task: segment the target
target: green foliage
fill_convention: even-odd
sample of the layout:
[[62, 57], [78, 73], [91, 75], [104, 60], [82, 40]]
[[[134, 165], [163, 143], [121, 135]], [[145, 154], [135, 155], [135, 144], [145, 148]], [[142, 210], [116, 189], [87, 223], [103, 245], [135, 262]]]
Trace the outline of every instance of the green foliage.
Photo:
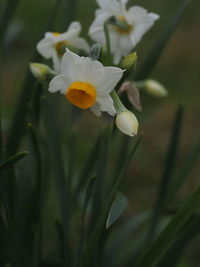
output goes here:
[[[190, 173], [199, 156], [200, 150], [199, 140], [193, 147], [190, 154], [186, 156], [184, 164], [176, 171], [176, 161], [179, 150], [183, 119], [183, 109], [180, 105], [176, 112], [167, 149], [162, 175], [159, 183], [155, 205], [144, 212], [140, 205], [138, 214], [131, 215], [124, 210], [131, 208], [131, 203], [121, 191], [124, 191], [128, 167], [133, 164], [133, 156], [137, 155], [137, 149], [142, 139], [142, 135], [133, 140], [126, 136], [120, 137], [114, 129], [110, 129], [105, 118], [104, 129], [90, 140], [90, 150], [84, 153], [83, 159], [79, 163], [77, 155], [82, 152], [79, 143], [83, 142], [83, 138], [77, 129], [77, 123], [80, 119], [80, 114], [73, 109], [68, 110], [67, 121], [59, 116], [63, 108], [59, 97], [54, 101], [47, 93], [47, 83], [37, 84], [27, 71], [16, 109], [5, 139], [1, 131], [0, 154], [0, 267], [37, 267], [46, 266], [101, 267], [105, 266], [116, 267], [136, 266], [141, 267], [177, 267], [189, 242], [199, 234], [200, 214], [200, 188], [196, 189], [180, 206], [176, 205], [177, 209], [173, 215], [167, 217], [165, 213], [169, 205], [173, 204], [178, 192]], [[189, 0], [183, 2], [170, 24], [153, 49], [136, 75], [137, 79], [146, 78], [152, 70], [175, 29]], [[54, 24], [54, 20], [62, 9], [63, 14], [56, 22], [62, 28], [67, 15], [67, 25], [72, 21], [76, 13], [77, 1], [61, 1], [54, 1], [54, 6], [46, 28]], [[0, 37], [3, 38], [19, 1], [8, 1], [4, 5], [4, 10], [0, 25]], [[108, 49], [105, 61], [109, 65], [112, 59], [109, 37], [108, 23], [105, 23], [105, 31]], [[100, 45], [94, 44], [90, 51], [90, 57], [95, 60], [102, 56], [103, 52]], [[129, 74], [133, 78], [133, 73], [125, 72], [121, 84]], [[54, 232], [51, 236], [48, 226], [51, 225]], [[25, 146], [27, 151], [19, 152]], [[115, 25], [117, 21], [108, 21]], [[2, 20], [5, 24], [5, 28], [2, 27]], [[47, 211], [49, 203], [51, 208]]]

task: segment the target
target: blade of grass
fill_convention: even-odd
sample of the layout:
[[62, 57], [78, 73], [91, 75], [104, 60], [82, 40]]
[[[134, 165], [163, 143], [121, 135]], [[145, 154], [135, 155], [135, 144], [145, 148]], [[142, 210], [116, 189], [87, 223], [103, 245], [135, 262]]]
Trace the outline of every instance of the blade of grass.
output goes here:
[[177, 213], [172, 219], [166, 227], [161, 233], [152, 243], [146, 250], [140, 258], [138, 262], [137, 267], [153, 267], [159, 260], [170, 247], [176, 238], [176, 236], [180, 234], [182, 230], [185, 225], [200, 207], [200, 187], [198, 187], [196, 191], [190, 196], [187, 199], [182, 206], [178, 209]]
[[105, 200], [105, 196], [107, 193], [107, 185], [106, 180], [107, 182], [106, 176], [108, 160], [108, 138], [106, 138], [104, 133], [102, 133], [102, 135], [101, 142], [99, 150], [99, 155], [97, 155], [98, 159], [97, 158], [96, 178], [92, 200], [92, 209], [90, 219], [89, 227], [90, 231], [90, 233], [98, 221], [99, 215], [99, 210], [101, 210], [104, 205]]
[[169, 248], [163, 255], [159, 260], [157, 264], [156, 263], [156, 267], [169, 267], [167, 266], [173, 267], [177, 266], [177, 263], [181, 256], [183, 252], [183, 250], [189, 241], [193, 239], [194, 237], [200, 233], [200, 227], [199, 229], [200, 221], [200, 215], [196, 216], [194, 216], [191, 220], [185, 227], [177, 237], [175, 237], [175, 239], [172, 244]]
[[85, 220], [86, 214], [88, 207], [89, 202], [91, 198], [92, 193], [94, 186], [96, 177], [94, 176], [89, 180], [86, 192], [84, 204], [83, 209], [81, 224], [80, 239], [78, 249], [77, 264], [74, 266], [80, 267], [82, 263], [83, 252], [85, 240]]
[[158, 40], [153, 47], [149, 53], [146, 59], [141, 67], [138, 71], [134, 76], [134, 80], [142, 80], [147, 78], [155, 66], [159, 59], [166, 46], [170, 40], [178, 24], [181, 19], [186, 8], [190, 2], [190, 0], [184, 0], [183, 2], [182, 0], [179, 8], [169, 24], [158, 39]]
[[[127, 246], [131, 238], [132, 244], [133, 242], [132, 237], [134, 233], [134, 242], [135, 240], [136, 234], [138, 234], [139, 229], [144, 226], [148, 219], [149, 221], [150, 215], [151, 215], [149, 211], [147, 211], [140, 214], [135, 216], [135, 215], [125, 221], [125, 223], [119, 226], [113, 227], [112, 232], [107, 244], [104, 255], [103, 256], [102, 265], [100, 266], [115, 266], [119, 265], [119, 260], [121, 257], [122, 252], [124, 249], [124, 254], [126, 254], [125, 258], [127, 258], [127, 254], [133, 255], [134, 251], [134, 246], [132, 246], [132, 250], [128, 253], [127, 249]], [[143, 241], [144, 239], [145, 238], [141, 238], [141, 234], [139, 234], [139, 236]], [[133, 243], [136, 245], [137, 241]]]
[[171, 183], [171, 186], [166, 199], [166, 205], [167, 203], [169, 204], [173, 201], [177, 193], [181, 186], [184, 182], [188, 176], [193, 167], [200, 155], [200, 141], [198, 141], [194, 146], [192, 150], [188, 156], [185, 161], [185, 163], [183, 163], [177, 175], [176, 174]]
[[159, 220], [160, 217], [166, 203], [167, 194], [168, 192], [170, 183], [174, 169], [177, 156], [178, 152], [180, 139], [181, 129], [183, 117], [183, 108], [181, 105], [177, 110], [175, 114], [175, 117], [172, 130], [170, 143], [169, 144], [166, 156], [165, 164], [158, 191], [157, 199], [154, 208], [149, 234], [146, 241], [150, 241], [154, 236], [155, 231], [156, 233], [156, 228], [158, 224]]
[[14, 0], [16, 1], [11, 0], [7, 0], [5, 4], [4, 11], [1, 17], [0, 18], [0, 41], [3, 41], [4, 37], [6, 33], [11, 20], [13, 20], [12, 19], [20, 1], [21, 0]]
[[120, 183], [131, 159], [135, 152], [141, 140], [141, 136], [140, 136], [131, 151], [128, 158], [126, 159], [122, 168], [120, 172], [116, 178], [116, 180], [113, 186], [112, 190], [109, 194], [109, 195], [101, 212], [97, 223], [93, 230], [93, 231], [90, 238], [89, 237], [88, 243], [86, 247], [84, 259], [84, 267], [89, 267], [92, 261], [92, 256], [97, 248], [97, 244], [102, 232], [103, 231], [105, 227], [105, 223], [114, 197]]
[[4, 222], [3, 221], [1, 217], [1, 213], [0, 215], [0, 252], [1, 250], [0, 257], [0, 266], [2, 266], [4, 267], [8, 257], [9, 253], [9, 245], [10, 239], [9, 241], [10, 237], [9, 234]]
[[47, 134], [47, 138], [50, 154], [52, 167], [55, 174], [55, 181], [60, 208], [62, 218], [63, 222], [64, 236], [64, 249], [63, 247], [64, 255], [64, 266], [68, 266], [71, 261], [71, 253], [69, 236], [70, 230], [70, 202], [69, 204], [70, 198], [70, 194], [69, 189], [66, 184], [66, 180], [61, 148], [60, 143], [60, 139], [57, 127], [55, 123], [54, 114], [50, 105], [45, 97], [42, 97], [43, 114], [44, 122]]
[[111, 206], [106, 223], [106, 227], [107, 229], [111, 227], [115, 221], [119, 218], [127, 207], [128, 203], [128, 199], [127, 198], [124, 194], [119, 191], [117, 191], [114, 199]]
[[7, 168], [8, 168], [15, 163], [20, 160], [24, 158], [28, 153], [29, 152], [24, 151], [22, 152], [21, 152], [9, 158], [0, 164], [0, 172], [6, 169]]
[[79, 191], [83, 190], [84, 186], [87, 181], [88, 174], [89, 175], [90, 175], [93, 168], [97, 160], [96, 154], [97, 156], [100, 145], [101, 138], [100, 135], [96, 138], [96, 140], [92, 147], [87, 159], [85, 163], [79, 179], [76, 190], [75, 191], [75, 196], [76, 196], [81, 192]]
[[29, 123], [28, 126], [29, 129], [32, 146], [34, 160], [36, 164], [35, 186], [35, 189], [33, 195], [33, 208], [32, 215], [34, 218], [34, 222], [36, 226], [33, 243], [33, 250], [31, 262], [32, 266], [39, 266], [39, 264], [41, 257], [42, 232], [41, 217], [42, 219], [42, 212], [44, 197], [44, 186], [42, 174], [42, 158], [37, 134], [31, 123]]
[[[7, 218], [8, 227], [11, 232], [13, 229], [14, 219], [15, 205], [17, 197], [17, 182], [14, 168], [12, 164], [9, 164], [1, 173], [0, 185], [0, 189], [1, 193], [0, 194], [3, 201], [6, 214]], [[2, 154], [2, 155], [5, 161], [8, 160], [8, 155], [5, 153]]]

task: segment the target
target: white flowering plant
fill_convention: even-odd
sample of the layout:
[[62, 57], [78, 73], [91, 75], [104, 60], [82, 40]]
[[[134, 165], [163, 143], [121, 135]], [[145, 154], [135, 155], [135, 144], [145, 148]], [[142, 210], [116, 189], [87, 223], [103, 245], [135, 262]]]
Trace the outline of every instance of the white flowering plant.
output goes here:
[[[148, 205], [144, 209], [137, 187], [131, 189], [139, 172], [131, 169], [132, 158], [137, 156], [136, 161], [145, 169], [145, 161], [138, 150], [143, 136], [148, 136], [148, 132], [143, 133], [146, 106], [141, 104], [140, 95], [155, 106], [155, 98], [161, 102], [169, 93], [162, 84], [149, 76], [178, 22], [189, 0], [185, 0], [162, 35], [158, 39], [144, 62], [140, 64], [140, 58], [137, 53], [137, 48], [143, 41], [143, 37], [158, 21], [159, 15], [140, 6], [134, 5], [129, 0], [96, 0], [97, 9], [90, 14], [91, 21], [88, 29], [84, 31], [80, 22], [75, 20], [74, 13], [78, 0], [56, 0], [50, 22], [46, 30], [37, 41], [34, 49], [37, 54], [29, 63], [29, 69], [13, 119], [6, 129], [0, 126], [0, 267], [127, 267], [131, 266], [142, 267], [181, 267], [189, 265], [179, 265], [179, 260], [185, 257], [184, 250], [189, 241], [199, 234], [200, 212], [199, 214], [200, 194], [199, 186], [184, 203], [176, 203], [176, 196], [197, 159], [200, 151], [199, 141], [179, 170], [175, 169], [183, 118], [183, 107], [179, 106], [176, 112], [161, 178], [158, 183], [154, 206], [151, 200], [152, 193], [144, 192]], [[5, 49], [9, 38], [5, 35], [19, 1], [7, 0], [0, 21], [0, 48]], [[156, 151], [149, 151], [143, 148], [147, 162]], [[153, 144], [159, 142], [158, 134], [149, 141]], [[62, 26], [53, 23], [63, 15]], [[65, 8], [58, 8], [61, 3], [66, 3]], [[147, 169], [148, 176], [155, 172]], [[6, 53], [2, 53], [2, 58], [7, 57]], [[137, 197], [136, 204], [131, 201]], [[4, 65], [1, 63], [1, 75]], [[88, 33], [83, 38], [82, 32]], [[136, 215], [135, 208], [139, 210]], [[150, 117], [148, 110], [148, 122]]]

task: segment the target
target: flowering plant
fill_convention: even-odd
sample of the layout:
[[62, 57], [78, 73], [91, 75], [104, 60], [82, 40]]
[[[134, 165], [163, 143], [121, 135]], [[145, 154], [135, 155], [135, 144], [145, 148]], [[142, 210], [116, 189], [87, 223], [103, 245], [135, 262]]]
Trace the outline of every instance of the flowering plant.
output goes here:
[[[127, 1], [119, 0], [98, 0], [97, 2], [100, 8], [96, 12], [96, 17], [89, 29], [89, 34], [92, 39], [98, 43], [90, 49], [86, 41], [78, 36], [80, 34], [81, 26], [79, 22], [72, 22], [67, 32], [62, 34], [57, 32], [53, 33], [47, 32], [44, 37], [37, 45], [38, 52], [45, 58], [52, 58], [54, 70], [57, 74], [50, 83], [49, 88], [49, 92], [55, 92], [59, 91], [66, 96], [67, 100], [76, 106], [82, 109], [86, 109], [90, 108], [95, 115], [100, 116], [103, 111], [114, 117], [117, 113], [116, 122], [116, 126], [124, 133], [130, 136], [137, 136], [138, 128], [138, 122], [134, 114], [129, 111], [121, 102], [116, 92], [119, 88], [118, 84], [122, 84], [126, 76], [132, 74], [137, 58], [136, 53], [130, 54], [136, 45], [159, 17], [157, 14], [149, 13], [143, 8], [138, 6], [134, 6], [126, 10]], [[40, 65], [35, 72], [33, 68], [35, 65], [31, 64], [32, 73], [38, 78], [37, 74], [40, 70]], [[101, 64], [119, 64], [123, 57], [122, 63], [118, 67], [104, 66]], [[83, 49], [90, 57], [78, 56]], [[155, 85], [155, 83], [151, 83], [153, 88], [150, 92], [159, 90]], [[106, 53], [106, 61], [100, 54]], [[46, 76], [42, 71], [42, 65], [41, 67], [41, 76]], [[121, 70], [121, 65], [126, 68]]]
[[[149, 76], [187, 5], [188, 0], [184, 0], [174, 17], [170, 16], [171, 21], [163, 32], [142, 64], [136, 51], [143, 39], [143, 35], [156, 23], [160, 16], [125, 0], [97, 0], [98, 9], [94, 12], [88, 8], [91, 17], [91, 23], [86, 31], [88, 35], [83, 38], [81, 32], [82, 27], [80, 22], [74, 20], [74, 14], [78, 1], [55, 0], [55, 5], [46, 30], [42, 34], [35, 47], [37, 55], [32, 58], [12, 122], [0, 114], [0, 267], [130, 267], [185, 267], [189, 258], [193, 262], [184, 251], [185, 247], [199, 232], [200, 212], [199, 214], [200, 194], [200, 187], [183, 202], [176, 196], [200, 154], [200, 146], [199, 141], [180, 165], [180, 169], [175, 168], [183, 119], [183, 107], [179, 106], [176, 112], [168, 146], [161, 179], [154, 181], [162, 163], [162, 157], [158, 148], [164, 146], [167, 132], [165, 125], [164, 133], [159, 130], [165, 122], [162, 111], [168, 92], [162, 84]], [[19, 64], [10, 48], [17, 32], [10, 23], [19, 1], [8, 0], [3, 2], [0, 20], [0, 49], [6, 53], [1, 53], [0, 78], [7, 77], [6, 93], [3, 98], [8, 94], [12, 67], [7, 65], [13, 57], [18, 70]], [[40, 24], [38, 8], [34, 18], [35, 28]], [[45, 13], [50, 7], [50, 2], [44, 1]], [[143, 147], [138, 150], [145, 127]], [[160, 114], [160, 121], [152, 111], [151, 106]], [[162, 104], [162, 110], [155, 107], [158, 99]], [[31, 1], [25, 1], [29, 11]], [[132, 159], [136, 154], [135, 165], [132, 165]], [[7, 108], [4, 99], [1, 104]], [[149, 128], [155, 128], [151, 135]], [[9, 69], [8, 76], [4, 68]], [[38, 25], [35, 19], [38, 14]], [[15, 86], [18, 80], [13, 79]], [[179, 263], [181, 256], [184, 261]], [[93, 3], [89, 1], [88, 7]]]

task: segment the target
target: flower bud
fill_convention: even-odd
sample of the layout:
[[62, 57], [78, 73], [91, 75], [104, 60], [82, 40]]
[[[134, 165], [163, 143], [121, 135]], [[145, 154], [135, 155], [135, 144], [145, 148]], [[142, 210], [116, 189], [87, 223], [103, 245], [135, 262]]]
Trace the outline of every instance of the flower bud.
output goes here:
[[137, 135], [138, 129], [138, 121], [135, 115], [131, 112], [127, 110], [125, 111], [123, 111], [117, 114], [116, 119], [115, 121], [116, 125], [120, 131], [129, 136], [131, 136], [133, 137]]
[[39, 80], [43, 80], [46, 79], [49, 74], [53, 72], [52, 71], [47, 65], [38, 63], [30, 63], [30, 70], [32, 74], [35, 78]]
[[136, 64], [137, 60], [137, 54], [138, 53], [134, 52], [130, 54], [123, 58], [125, 59], [122, 60], [121, 67], [125, 69], [129, 69], [134, 68], [132, 67]]
[[163, 97], [167, 96], [168, 93], [165, 87], [157, 81], [152, 79], [147, 79], [144, 83], [144, 90], [148, 93], [154, 96], [159, 97]]

